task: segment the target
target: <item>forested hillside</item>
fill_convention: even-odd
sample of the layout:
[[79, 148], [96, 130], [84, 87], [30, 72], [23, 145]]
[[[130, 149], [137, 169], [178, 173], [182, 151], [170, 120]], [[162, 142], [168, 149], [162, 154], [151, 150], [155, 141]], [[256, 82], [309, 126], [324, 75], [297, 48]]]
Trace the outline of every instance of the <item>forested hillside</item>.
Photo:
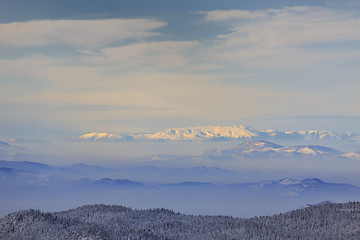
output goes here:
[[9, 215], [0, 220], [0, 239], [112, 239], [214, 239], [218, 240], [225, 239], [312, 239], [320, 240], [325, 239], [360, 239], [360, 202], [350, 202], [343, 204], [336, 204], [328, 203], [304, 208], [282, 214], [245, 219], [222, 216], [197, 216], [185, 215], [164, 209], [138, 210], [120, 206], [94, 205], [88, 205], [64, 212], [54, 213], [45, 213], [35, 210], [20, 211]]

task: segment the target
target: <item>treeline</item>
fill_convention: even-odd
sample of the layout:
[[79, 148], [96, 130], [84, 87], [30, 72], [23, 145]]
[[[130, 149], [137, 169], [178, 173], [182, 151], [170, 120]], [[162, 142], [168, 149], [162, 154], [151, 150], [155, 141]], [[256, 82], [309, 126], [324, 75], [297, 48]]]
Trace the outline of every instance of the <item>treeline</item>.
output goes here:
[[343, 204], [334, 204], [330, 203], [308, 207], [282, 214], [245, 219], [222, 216], [196, 216], [180, 214], [166, 209], [134, 210], [130, 208], [119, 206], [97, 205], [88, 205], [64, 212], [54, 213], [45, 213], [35, 210], [19, 211], [0, 219], [0, 239], [14, 240], [23, 239], [34, 239], [38, 240], [47, 239], [66, 239], [70, 240], [85, 239], [155, 239], [191, 239], [195, 240], [214, 239], [218, 240], [241, 239], [253, 240], [266, 239], [272, 240], [296, 239], [303, 240], [310, 239], [323, 240], [360, 239], [360, 202], [350, 202]]

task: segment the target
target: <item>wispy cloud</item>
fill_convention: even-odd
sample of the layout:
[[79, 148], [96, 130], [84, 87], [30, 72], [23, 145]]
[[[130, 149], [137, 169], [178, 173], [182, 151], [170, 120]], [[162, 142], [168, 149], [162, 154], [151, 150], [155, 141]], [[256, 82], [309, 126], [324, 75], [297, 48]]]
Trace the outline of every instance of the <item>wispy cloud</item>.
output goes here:
[[213, 21], [222, 21], [235, 20], [252, 19], [263, 18], [267, 17], [267, 13], [264, 11], [255, 11], [235, 10], [215, 10], [213, 11], [205, 12], [203, 11], [199, 12], [199, 13], [204, 15], [206, 20]]
[[99, 112], [106, 111], [153, 111], [151, 110], [159, 111], [163, 110], [164, 111], [168, 110], [172, 110], [171, 108], [151, 107], [145, 106], [125, 105], [105, 105], [85, 104], [65, 104], [67, 105], [62, 105], [57, 107], [58, 110], [71, 111], [77, 111], [75, 112], [82, 111], [80, 112], [87, 111]]
[[110, 66], [109, 64], [114, 66], [118, 69], [122, 69], [138, 67], [157, 70], [170, 70], [183, 69], [189, 66], [191, 59], [188, 55], [191, 55], [196, 47], [200, 45], [200, 43], [196, 41], [153, 41], [147, 42], [137, 43], [119, 47], [105, 48], [100, 50], [101, 54], [93, 57], [89, 57], [88, 59], [91, 63]]
[[40, 46], [43, 45], [74, 46], [78, 48], [95, 48], [104, 46], [126, 40], [133, 39], [139, 39], [159, 35], [159, 33], [152, 31], [166, 25], [166, 22], [150, 19], [104, 19], [102, 20], [47, 20], [23, 22], [16, 22], [4, 24], [0, 24], [0, 45], [15, 47]]
[[358, 57], [360, 53], [348, 52], [340, 52], [336, 51], [336, 46], [332, 49], [318, 49], [314, 51], [313, 44], [335, 43], [341, 43], [360, 40], [360, 16], [355, 12], [344, 12], [326, 8], [302, 6], [300, 7], [286, 7], [282, 9], [274, 9], [251, 11], [247, 11], [229, 10], [202, 12], [206, 20], [214, 22], [227, 21], [230, 33], [216, 36], [219, 40], [216, 51], [220, 52], [220, 59], [227, 60], [230, 62], [248, 65], [272, 66], [279, 62], [278, 66], [307, 66], [325, 59], [342, 57], [349, 58], [355, 55]]

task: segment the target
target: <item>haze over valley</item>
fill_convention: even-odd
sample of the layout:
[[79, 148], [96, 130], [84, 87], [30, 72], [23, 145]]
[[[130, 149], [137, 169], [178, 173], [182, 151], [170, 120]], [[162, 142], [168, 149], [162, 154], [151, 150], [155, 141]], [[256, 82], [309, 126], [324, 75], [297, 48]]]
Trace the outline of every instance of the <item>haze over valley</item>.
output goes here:
[[[1, 190], [8, 193], [0, 198], [3, 207], [1, 212], [2, 216], [23, 207], [34, 207], [49, 211], [63, 210], [81, 205], [97, 203], [118, 204], [139, 208], [159, 208], [163, 207], [190, 214], [217, 214], [241, 217], [249, 217], [274, 214], [287, 211], [326, 200], [336, 202], [356, 201], [360, 196], [360, 180], [357, 170], [360, 166], [360, 160], [357, 153], [347, 153], [328, 147], [317, 145], [294, 145], [286, 146], [263, 140], [246, 140], [232, 139], [234, 147], [208, 149], [201, 153], [189, 155], [161, 154], [123, 159], [116, 163], [95, 165], [80, 163], [53, 165], [29, 161], [0, 161]], [[2, 141], [2, 156], [16, 156], [16, 151], [22, 152], [25, 150]], [[20, 154], [18, 156], [26, 159], [26, 155]], [[116, 144], [112, 142], [104, 144]]]

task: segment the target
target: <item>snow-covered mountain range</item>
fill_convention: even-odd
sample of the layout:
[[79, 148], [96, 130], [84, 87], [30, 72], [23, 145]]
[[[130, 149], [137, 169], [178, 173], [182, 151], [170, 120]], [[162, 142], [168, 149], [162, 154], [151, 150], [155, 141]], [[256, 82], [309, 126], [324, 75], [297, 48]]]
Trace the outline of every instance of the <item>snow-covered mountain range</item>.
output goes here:
[[320, 159], [318, 158], [327, 159], [340, 159], [338, 160], [351, 159], [360, 160], [360, 153], [358, 152], [344, 153], [335, 149], [323, 146], [315, 145], [302, 145], [284, 146], [267, 141], [259, 140], [249, 140], [251, 141], [246, 141], [234, 147], [228, 148], [215, 148], [196, 155], [168, 155], [168, 154], [152, 156], [150, 158], [154, 160], [163, 161], [186, 160], [191, 161], [191, 159], [198, 160], [216, 160], [223, 161], [228, 160], [251, 159]]
[[253, 128], [238, 125], [236, 126], [223, 127], [219, 126], [210, 126], [166, 129], [156, 133], [145, 133], [125, 134], [121, 134], [101, 132], [92, 132], [72, 137], [72, 140], [81, 141], [205, 141], [220, 141], [260, 139], [263, 140], [304, 140], [317, 141], [321, 140], [338, 141], [343, 141], [355, 143], [360, 143], [360, 134], [352, 133], [342, 133], [327, 131], [320, 131], [316, 130], [312, 131], [281, 131], [271, 130], [261, 131]]
[[334, 190], [343, 189], [343, 190], [347, 189], [350, 190], [358, 188], [350, 184], [334, 183], [327, 183], [317, 178], [296, 179], [288, 178], [277, 180], [263, 181], [255, 183], [249, 183], [245, 185], [250, 188], [261, 189], [273, 189], [285, 191], [292, 191], [292, 193], [306, 192], [311, 192], [315, 190], [324, 189], [330, 188]]
[[276, 144], [271, 142], [259, 140], [254, 140], [250, 141], [247, 141], [235, 147], [228, 149], [215, 149], [204, 152], [204, 155], [213, 157], [222, 158], [228, 158], [247, 157], [251, 158], [262, 157], [264, 158], [269, 157], [308, 157], [306, 156], [315, 157], [338, 157], [357, 158], [357, 153], [349, 153], [345, 154], [337, 150], [330, 148], [322, 146], [312, 145], [304, 145], [284, 146]]
[[226, 148], [212, 149], [196, 155], [172, 155], [164, 154], [148, 156], [143, 159], [134, 159], [149, 165], [145, 165], [121, 169], [114, 169], [78, 164], [62, 167], [56, 167], [43, 164], [24, 161], [0, 161], [0, 179], [10, 179], [12, 183], [16, 184], [20, 178], [24, 181], [41, 183], [45, 180], [49, 183], [53, 181], [57, 181], [64, 176], [68, 179], [88, 178], [92, 179], [126, 177], [124, 178], [137, 179], [151, 181], [162, 181], [166, 179], [173, 181], [200, 181], [238, 179], [236, 173], [228, 170], [216, 167], [195, 166], [186, 168], [172, 167], [159, 167], [151, 166], [152, 163], [190, 163], [194, 164], [221, 163], [227, 164], [236, 162], [240, 164], [252, 163], [254, 159], [260, 159], [267, 160], [276, 159], [280, 161], [284, 159], [288, 162], [294, 160], [293, 164], [297, 163], [300, 164], [297, 160], [312, 160], [308, 163], [317, 164], [316, 159], [330, 160], [335, 160], [338, 162], [354, 159], [351, 163], [356, 163], [360, 160], [359, 153], [344, 153], [334, 149], [322, 146], [310, 145], [304, 145], [284, 146], [267, 141], [257, 140], [250, 140], [230, 148]]

